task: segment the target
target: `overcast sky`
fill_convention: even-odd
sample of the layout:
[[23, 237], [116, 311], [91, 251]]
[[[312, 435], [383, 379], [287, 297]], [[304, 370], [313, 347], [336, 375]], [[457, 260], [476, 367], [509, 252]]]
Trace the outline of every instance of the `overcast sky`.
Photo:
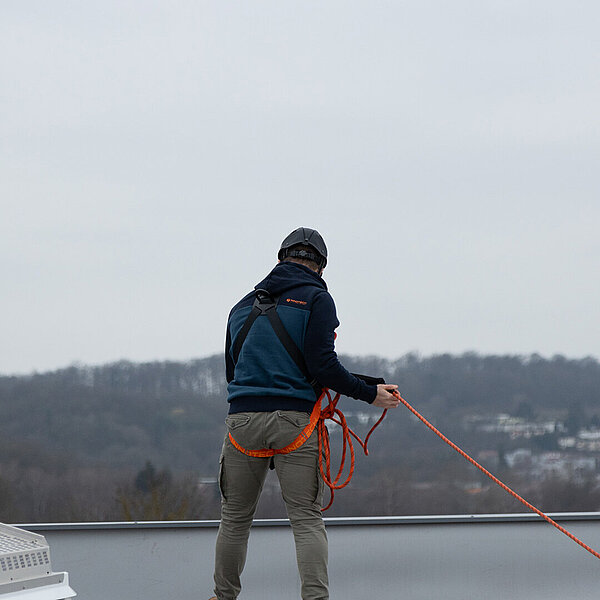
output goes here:
[[0, 231], [0, 374], [59, 368], [77, 361], [92, 365], [122, 359], [140, 361], [202, 357], [222, 351], [228, 309], [272, 268], [281, 239], [298, 226], [318, 228], [329, 246], [330, 261], [324, 275], [339, 310], [338, 352], [396, 358], [408, 352], [559, 353], [572, 357], [600, 356], [600, 180], [600, 4], [596, 1], [288, 1], [284, 0], [204, 1], [3, 1], [0, 5], [1, 92]]

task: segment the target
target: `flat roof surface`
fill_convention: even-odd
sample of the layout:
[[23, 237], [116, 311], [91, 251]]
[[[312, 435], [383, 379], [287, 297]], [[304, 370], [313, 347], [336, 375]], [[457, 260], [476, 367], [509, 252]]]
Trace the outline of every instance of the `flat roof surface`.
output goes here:
[[[330, 548], [330, 600], [430, 600], [437, 597], [446, 600], [484, 599], [489, 600], [597, 600], [600, 577], [600, 561], [536, 515], [459, 515], [455, 516], [392, 517], [353, 519], [326, 519]], [[218, 521], [192, 521], [186, 522], [27, 525], [21, 527], [43, 534], [49, 543], [54, 571], [69, 571], [71, 585], [82, 600], [207, 600], [212, 594], [213, 553]], [[248, 558], [242, 581], [243, 589], [240, 600], [299, 600], [300, 584], [296, 569], [293, 539], [287, 520], [256, 521], [250, 536]], [[600, 549], [600, 512], [553, 515], [556, 520], [594, 549]]]

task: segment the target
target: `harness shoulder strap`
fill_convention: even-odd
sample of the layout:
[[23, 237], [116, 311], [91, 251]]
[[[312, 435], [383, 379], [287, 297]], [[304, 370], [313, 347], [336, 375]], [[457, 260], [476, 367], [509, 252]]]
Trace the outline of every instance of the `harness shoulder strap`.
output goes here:
[[242, 346], [249, 332], [257, 317], [263, 314], [263, 309], [257, 305], [258, 297], [254, 302], [253, 307], [236, 338], [232, 350], [232, 356], [234, 365], [237, 363]]
[[243, 344], [253, 324], [258, 317], [262, 315], [266, 315], [276, 335], [294, 362], [316, 392], [320, 392], [321, 387], [315, 379], [311, 377], [302, 353], [290, 335], [278, 314], [276, 309], [278, 297], [274, 298], [265, 290], [260, 289], [256, 291], [256, 298], [251, 311], [243, 325], [235, 341], [233, 348], [233, 361], [236, 365]]

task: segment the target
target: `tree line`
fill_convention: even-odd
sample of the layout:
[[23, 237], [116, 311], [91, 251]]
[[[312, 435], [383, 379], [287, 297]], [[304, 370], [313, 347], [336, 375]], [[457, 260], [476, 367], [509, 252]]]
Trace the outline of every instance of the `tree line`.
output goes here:
[[[139, 363], [123, 361], [101, 366], [74, 365], [54, 371], [23, 376], [0, 376], [0, 522], [22, 522], [192, 518], [217, 518], [218, 512], [217, 468], [227, 409], [223, 357], [218, 355], [192, 361]], [[562, 356], [485, 356], [469, 353], [460, 355], [445, 354], [423, 357], [412, 353], [395, 360], [372, 357], [341, 357], [348, 370], [378, 376], [399, 384], [402, 395], [452, 439], [473, 455], [482, 450], [508, 451], [517, 444], [535, 445], [535, 441], [519, 442], [466, 430], [463, 424], [466, 415], [488, 415], [502, 412], [533, 418], [561, 418], [571, 429], [600, 423], [600, 365], [595, 358], [569, 359]], [[338, 494], [330, 515], [363, 515], [521, 511], [511, 498], [481, 481], [479, 487], [468, 487], [479, 477], [463, 459], [455, 455], [401, 407], [388, 415], [370, 443], [370, 457], [358, 457], [355, 477], [350, 486]], [[533, 482], [520, 480], [517, 474], [506, 470], [505, 477], [548, 510], [599, 510], [600, 497], [595, 476], [586, 480]], [[370, 425], [364, 419], [377, 414], [377, 410], [359, 401], [344, 398], [340, 404], [353, 428], [363, 436]], [[275, 482], [269, 479], [257, 516], [284, 516], [284, 509]], [[332, 442], [335, 448], [338, 434], [332, 429]]]

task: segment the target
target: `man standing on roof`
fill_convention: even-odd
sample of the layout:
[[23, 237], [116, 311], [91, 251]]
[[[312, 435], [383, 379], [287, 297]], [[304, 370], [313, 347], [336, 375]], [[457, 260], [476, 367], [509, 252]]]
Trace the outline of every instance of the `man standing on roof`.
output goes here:
[[291, 452], [267, 457], [248, 456], [233, 445], [232, 439], [243, 449], [281, 449], [293, 442], [308, 424], [310, 415], [323, 387], [383, 408], [395, 408], [400, 402], [389, 392], [397, 389], [397, 385], [369, 384], [348, 372], [340, 363], [334, 348], [335, 330], [339, 324], [334, 303], [321, 276], [327, 262], [327, 248], [320, 233], [310, 228], [298, 228], [285, 238], [278, 253], [279, 262], [264, 280], [234, 306], [228, 319], [225, 355], [229, 410], [226, 420], [227, 430], [220, 460], [219, 482], [222, 496], [221, 522], [216, 543], [215, 568], [215, 596], [210, 600], [236, 600], [241, 590], [240, 578], [245, 562], [248, 538], [253, 517], [269, 466], [276, 470], [293, 531], [303, 600], [328, 600], [328, 543], [321, 512], [323, 487], [318, 461], [318, 436], [316, 428], [305, 443]]

